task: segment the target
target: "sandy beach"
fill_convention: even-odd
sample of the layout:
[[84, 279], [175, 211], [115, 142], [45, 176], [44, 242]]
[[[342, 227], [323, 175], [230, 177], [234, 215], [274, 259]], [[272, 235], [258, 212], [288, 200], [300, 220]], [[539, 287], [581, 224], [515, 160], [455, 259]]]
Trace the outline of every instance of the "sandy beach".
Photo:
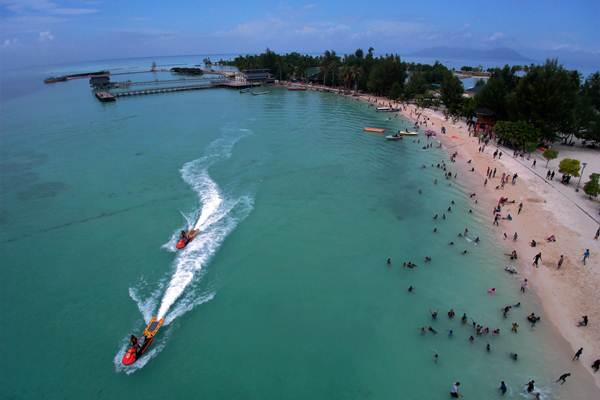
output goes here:
[[[546, 173], [545, 160], [538, 155], [536, 169], [531, 167], [533, 160], [512, 158], [512, 150], [498, 147], [490, 143], [483, 152], [478, 151], [481, 145], [476, 137], [469, 136], [466, 124], [461, 121], [454, 123], [445, 119], [442, 113], [431, 109], [418, 109], [413, 105], [403, 105], [402, 115], [415, 122], [419, 113], [421, 122], [427, 117], [427, 128], [437, 132], [437, 137], [450, 154], [457, 152], [456, 165], [462, 175], [467, 174], [478, 202], [474, 207], [483, 207], [484, 211], [489, 210], [490, 226], [493, 222], [493, 210], [501, 196], [516, 202], [502, 207], [502, 215], [512, 214], [513, 220], [501, 220], [497, 228], [498, 240], [506, 249], [507, 253], [516, 249], [518, 256], [517, 263], [507, 258], [507, 264], [518, 268], [520, 280], [527, 278], [531, 289], [540, 297], [545, 316], [568, 342], [573, 353], [581, 347], [585, 349], [580, 363], [593, 375], [596, 384], [600, 389], [600, 374], [593, 374], [591, 363], [600, 356], [600, 313], [597, 296], [600, 291], [600, 273], [597, 258], [600, 253], [600, 243], [593, 239], [598, 226], [597, 202], [590, 201], [575, 193], [572, 187], [563, 188], [557, 175], [552, 182], [544, 179]], [[592, 153], [586, 155], [592, 160], [584, 177], [585, 182], [589, 173], [600, 170], [599, 161]], [[503, 173], [519, 175], [515, 184], [508, 183], [502, 188], [498, 188]], [[389, 100], [363, 96], [363, 100], [388, 106]], [[497, 169], [496, 177], [484, 184], [488, 167]], [[586, 328], [576, 326], [582, 315], [588, 315], [590, 322]], [[588, 247], [592, 255], [585, 266], [582, 261], [583, 252]], [[541, 251], [542, 258], [537, 269], [532, 263], [534, 256]], [[549, 170], [558, 169], [559, 158], [550, 163]], [[493, 154], [496, 149], [503, 152], [502, 158], [494, 158]], [[557, 264], [561, 254], [566, 258], [559, 270]], [[555, 242], [545, 241], [551, 234], [557, 238]], [[529, 245], [532, 239], [538, 243], [535, 249]], [[518, 205], [523, 202], [523, 211], [518, 214]], [[446, 127], [446, 134], [441, 134], [441, 126]], [[513, 241], [514, 232], [518, 232], [518, 239]]]

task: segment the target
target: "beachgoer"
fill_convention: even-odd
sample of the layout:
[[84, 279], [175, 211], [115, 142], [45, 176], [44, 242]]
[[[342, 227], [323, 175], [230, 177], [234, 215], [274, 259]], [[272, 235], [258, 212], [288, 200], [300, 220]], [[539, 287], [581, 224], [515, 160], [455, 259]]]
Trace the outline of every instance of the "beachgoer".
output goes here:
[[594, 238], [594, 240], [598, 240], [600, 236], [600, 227], [599, 227], [596, 232]]
[[527, 383], [527, 392], [530, 393], [535, 389], [535, 385], [534, 387], [535, 382], [536, 381], [532, 380]]
[[514, 322], [513, 321], [511, 331], [515, 333], [518, 333], [518, 329], [519, 327], [518, 323]]
[[538, 264], [542, 257], [542, 255], [540, 251], [539, 253], [534, 256], [534, 260], [533, 264], [537, 267], [538, 267]]
[[391, 258], [387, 258], [386, 263], [388, 264], [386, 265], [391, 265]]
[[504, 381], [501, 381], [501, 382], [499, 389], [500, 393], [501, 391], [501, 395], [505, 395], [505, 394], [507, 391], [507, 387]]
[[436, 310], [434, 311], [430, 311], [431, 316], [433, 320], [436, 320], [437, 319], [438, 311]]
[[518, 234], [516, 231], [513, 236], [513, 241], [517, 241], [518, 239]]
[[578, 326], [581, 327], [583, 326], [584, 327], [588, 325], [588, 317], [587, 315], [583, 315], [582, 318], [582, 320], [578, 322]]
[[515, 361], [519, 360], [518, 359], [518, 354], [516, 353], [510, 353], [510, 358]]
[[460, 396], [459, 392], [460, 382], [455, 382], [452, 386], [450, 393], [450, 396], [453, 398], [459, 398]]
[[433, 326], [430, 326], [426, 329], [429, 331], [433, 333], [433, 334], [437, 334], [437, 331], [433, 328], [431, 327]]
[[467, 321], [467, 318], [466, 313], [463, 313], [463, 316], [461, 317], [461, 321], [464, 325]]
[[580, 347], [575, 354], [572, 360], [574, 361], [575, 360], [579, 360], [580, 356], [582, 355], [583, 349], [584, 348]]
[[451, 328], [448, 332], [448, 337], [453, 337], [453, 331]]
[[410, 293], [414, 291], [414, 287], [411, 285], [410, 287], [409, 285], [408, 292]]
[[525, 293], [526, 289], [528, 285], [528, 280], [529, 279], [525, 278], [522, 283], [521, 285], [521, 289], [520, 289], [522, 293]]
[[439, 357], [437, 353], [435, 353], [434, 356], [434, 363], [436, 363], [437, 365], [438, 359]]
[[486, 351], [489, 352], [491, 351], [491, 347], [489, 343], [487, 343], [486, 346]]
[[590, 256], [590, 251], [591, 250], [587, 249], [584, 251], [583, 258], [583, 264], [586, 265], [586, 261]]
[[561, 254], [559, 260], [557, 264], [557, 269], [560, 269], [564, 261], [564, 255]]
[[469, 342], [473, 343], [472, 342], [474, 341], [474, 337], [472, 335], [468, 338]]
[[598, 372], [598, 371], [600, 368], [600, 359], [597, 359], [592, 363], [591, 368], [595, 371], [593, 372]]
[[558, 383], [559, 381], [561, 384], [561, 385], [565, 383], [567, 378], [572, 375], [570, 374], [572, 373], [565, 373], [561, 375], [556, 382]]

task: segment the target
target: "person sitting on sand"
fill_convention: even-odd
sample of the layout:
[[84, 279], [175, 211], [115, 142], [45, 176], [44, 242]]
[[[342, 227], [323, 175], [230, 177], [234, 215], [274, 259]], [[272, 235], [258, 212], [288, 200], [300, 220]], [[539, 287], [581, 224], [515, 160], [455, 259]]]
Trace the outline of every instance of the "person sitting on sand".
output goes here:
[[537, 243], [533, 238], [530, 243], [531, 248], [532, 247], [536, 247]]
[[550, 242], [556, 242], [556, 240], [555, 235], [551, 235], [545, 239], [547, 240], [545, 241]]
[[593, 372], [598, 372], [598, 371], [600, 368], [600, 359], [597, 359], [592, 363], [591, 368], [595, 371]]
[[589, 316], [585, 315], [583, 317], [582, 315], [582, 320], [578, 322], [578, 325], [576, 326], [583, 327], [584, 327], [588, 325], [588, 317]]

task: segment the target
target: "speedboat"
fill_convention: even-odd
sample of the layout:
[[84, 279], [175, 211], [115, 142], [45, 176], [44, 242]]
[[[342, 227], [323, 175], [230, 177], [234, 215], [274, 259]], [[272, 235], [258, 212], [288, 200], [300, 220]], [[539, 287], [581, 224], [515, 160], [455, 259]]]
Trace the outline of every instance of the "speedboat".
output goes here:
[[122, 365], [131, 365], [134, 363], [146, 352], [153, 342], [156, 335], [164, 322], [164, 318], [157, 320], [157, 316], [153, 316], [144, 330], [141, 344], [136, 336], [132, 335], [130, 339], [130, 346], [127, 350], [122, 359]]
[[192, 228], [187, 231], [184, 236], [183, 230], [182, 233], [182, 237], [177, 241], [176, 246], [177, 249], [182, 249], [186, 247], [197, 235], [200, 231]]
[[385, 136], [385, 139], [391, 141], [393, 141], [402, 140], [402, 136], [399, 134], [395, 134], [393, 135], [389, 135]]

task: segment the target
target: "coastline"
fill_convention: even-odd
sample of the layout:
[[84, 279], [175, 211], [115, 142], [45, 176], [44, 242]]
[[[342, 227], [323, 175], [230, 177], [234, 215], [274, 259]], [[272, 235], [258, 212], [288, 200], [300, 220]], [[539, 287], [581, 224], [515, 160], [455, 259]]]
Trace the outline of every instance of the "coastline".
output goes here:
[[[507, 263], [517, 267], [520, 280], [527, 277], [531, 289], [540, 300], [544, 313], [543, 317], [549, 321], [570, 347], [571, 355], [582, 346], [584, 351], [580, 364], [588, 371], [598, 389], [600, 389], [600, 376], [591, 369], [591, 363], [600, 355], [600, 326], [592, 321], [600, 321], [600, 311], [597, 306], [597, 295], [600, 291], [600, 272], [594, 269], [594, 260], [588, 262], [585, 267], [581, 261], [581, 255], [586, 247], [597, 255], [600, 249], [599, 242], [592, 239], [598, 225], [586, 212], [568, 203], [568, 199], [555, 190], [543, 179], [518, 160], [513, 158], [509, 149], [488, 145], [484, 152], [478, 152], [479, 146], [476, 137], [468, 136], [466, 124], [461, 121], [454, 123], [446, 120], [440, 112], [430, 109], [418, 109], [421, 114], [429, 118], [427, 128], [435, 131], [439, 140], [450, 155], [454, 152], [458, 153], [455, 165], [460, 175], [469, 177], [466, 183], [477, 195], [479, 208], [490, 215], [490, 225], [493, 220], [493, 208], [501, 196], [517, 202], [503, 206], [502, 214], [509, 213], [514, 217], [512, 221], [502, 220], [496, 229], [498, 241], [504, 246], [508, 254], [513, 248], [519, 254], [518, 262], [512, 264], [507, 256]], [[515, 185], [508, 184], [496, 191], [502, 172], [519, 175]], [[401, 113], [404, 117], [414, 122], [416, 106], [403, 106]], [[487, 166], [498, 169], [497, 175], [484, 188]], [[592, 323], [584, 328], [575, 325], [582, 315], [587, 315]], [[533, 257], [540, 251], [544, 254], [539, 269], [532, 265]], [[557, 262], [561, 253], [565, 255], [565, 261], [561, 269], [557, 270]], [[504, 157], [494, 160], [492, 154], [497, 148], [504, 153]], [[558, 241], [551, 243], [544, 239], [554, 234]], [[519, 202], [523, 202], [523, 212], [517, 216]], [[388, 104], [388, 99], [376, 99], [377, 104]], [[537, 245], [534, 249], [528, 244], [532, 239], [536, 239]], [[518, 231], [519, 238], [514, 242], [511, 235]], [[443, 125], [446, 129], [446, 135], [439, 132]], [[471, 172], [467, 166], [471, 166], [475, 171]], [[508, 239], [503, 238], [506, 231]]]
[[[573, 370], [586, 370], [596, 388], [600, 390], [600, 375], [591, 369], [592, 362], [600, 356], [600, 323], [600, 310], [597, 306], [597, 295], [600, 291], [600, 271], [594, 268], [598, 263], [592, 257], [585, 267], [581, 261], [583, 250], [587, 248], [597, 257], [600, 252], [600, 242], [592, 239], [598, 226], [598, 219], [582, 208], [572, 202], [570, 198], [556, 188], [559, 178], [550, 183], [520, 160], [512, 157], [512, 150], [490, 143], [482, 153], [477, 138], [468, 134], [468, 128], [463, 121], [453, 122], [445, 119], [441, 112], [427, 108], [423, 109], [411, 104], [405, 104], [372, 95], [359, 94], [351, 97], [375, 106], [391, 106], [401, 108], [400, 115], [414, 123], [421, 117], [427, 117], [427, 129], [432, 130], [448, 154], [457, 153], [456, 161], [453, 166], [473, 193], [479, 202], [473, 206], [489, 216], [490, 226], [493, 221], [493, 210], [501, 196], [516, 202], [502, 207], [502, 214], [511, 213], [513, 221], [502, 220], [496, 230], [498, 243], [509, 253], [514, 249], [518, 255], [517, 263], [507, 257], [506, 265], [512, 265], [518, 269], [517, 281], [528, 279], [529, 287], [539, 301], [543, 311], [543, 320], [548, 321], [560, 340], [557, 351], [570, 358], [581, 346], [585, 350], [578, 364], [571, 366]], [[519, 175], [515, 185], [508, 183], [503, 188], [496, 190], [503, 172]], [[348, 96], [352, 92], [315, 85], [304, 85], [309, 90], [324, 91]], [[484, 187], [487, 167], [496, 168], [498, 172]], [[587, 315], [592, 323], [586, 327], [578, 327], [577, 323], [582, 315]], [[542, 256], [539, 269], [532, 265], [533, 257], [541, 250]], [[562, 253], [566, 257], [561, 269], [557, 269], [557, 261]], [[504, 153], [500, 160], [491, 155], [497, 149]], [[546, 242], [545, 237], [556, 235], [556, 242]], [[523, 202], [523, 211], [518, 215], [518, 203]], [[534, 249], [529, 244], [532, 239], [536, 239], [537, 245]], [[517, 241], [512, 240], [513, 232], [519, 232]], [[440, 133], [443, 125], [446, 129], [446, 134]], [[538, 164], [538, 170], [547, 170]], [[556, 160], [553, 166], [557, 169]]]

